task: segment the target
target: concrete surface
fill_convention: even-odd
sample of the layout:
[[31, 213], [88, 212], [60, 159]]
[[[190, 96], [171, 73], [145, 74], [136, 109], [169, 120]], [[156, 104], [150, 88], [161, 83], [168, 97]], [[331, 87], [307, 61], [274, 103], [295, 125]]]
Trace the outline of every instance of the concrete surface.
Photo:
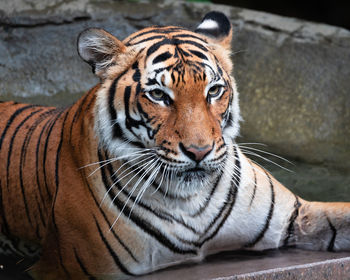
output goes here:
[[305, 251], [295, 249], [270, 251], [260, 253], [246, 252], [230, 252], [224, 253], [210, 257], [205, 262], [195, 265], [181, 266], [172, 268], [136, 279], [145, 280], [159, 280], [163, 279], [172, 280], [178, 279], [185, 280], [237, 280], [249, 280], [267, 280], [278, 279], [289, 280], [293, 279], [321, 280], [325, 279], [340, 280], [350, 279], [350, 253], [337, 253]]

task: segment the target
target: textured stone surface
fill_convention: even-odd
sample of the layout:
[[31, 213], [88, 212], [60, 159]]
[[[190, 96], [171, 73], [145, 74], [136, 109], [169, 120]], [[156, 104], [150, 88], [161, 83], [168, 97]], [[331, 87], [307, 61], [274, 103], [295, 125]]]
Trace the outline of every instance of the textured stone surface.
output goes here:
[[140, 278], [140, 280], [159, 280], [164, 279], [173, 280], [177, 279], [190, 280], [220, 280], [275, 280], [273, 279], [294, 280], [304, 279], [313, 280], [323, 280], [330, 279], [335, 280], [350, 279], [350, 259], [349, 254], [343, 253], [338, 254], [334, 253], [306, 251], [291, 249], [290, 250], [272, 251], [268, 251], [259, 253], [247, 252], [232, 252], [224, 253], [210, 257], [201, 264], [182, 266], [171, 268]]
[[0, 2], [0, 73], [1, 89], [0, 98], [57, 105], [68, 104], [97, 82], [90, 72], [89, 67], [78, 58], [75, 47], [77, 34], [85, 28], [95, 26], [104, 28], [121, 38], [145, 26], [156, 24], [173, 24], [193, 28], [207, 11], [215, 9], [226, 13], [234, 25], [235, 35], [233, 44], [235, 68], [235, 74], [241, 95], [241, 108], [245, 121], [242, 126], [243, 141], [252, 140], [268, 144], [270, 149], [280, 154], [305, 161], [330, 164], [340, 167], [350, 168], [350, 59], [350, 32], [340, 28], [231, 7], [206, 4], [182, 3], [178, 1], [164, 1], [132, 3], [128, 1], [59, 0], [51, 1], [36, 1], [15, 0]]

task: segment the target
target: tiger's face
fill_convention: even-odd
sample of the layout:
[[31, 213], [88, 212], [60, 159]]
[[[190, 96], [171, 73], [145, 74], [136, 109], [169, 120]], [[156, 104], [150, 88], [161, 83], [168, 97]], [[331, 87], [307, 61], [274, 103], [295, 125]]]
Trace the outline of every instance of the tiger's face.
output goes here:
[[175, 174], [172, 179], [183, 185], [198, 183], [220, 172], [227, 155], [227, 142], [235, 138], [239, 129], [238, 95], [234, 81], [230, 74], [232, 66], [229, 57], [229, 47], [232, 33], [231, 26], [226, 17], [227, 22], [220, 22], [222, 14], [213, 12], [206, 16], [195, 32], [176, 27], [151, 27], [133, 34], [122, 42], [103, 30], [95, 29], [84, 31], [80, 37], [79, 52], [84, 59], [94, 66], [95, 71], [101, 78], [102, 86], [98, 96], [96, 129], [101, 142], [109, 152], [117, 157], [124, 156], [130, 160], [144, 160], [141, 155], [148, 155], [154, 164], [145, 165], [151, 170], [155, 169], [173, 171]]

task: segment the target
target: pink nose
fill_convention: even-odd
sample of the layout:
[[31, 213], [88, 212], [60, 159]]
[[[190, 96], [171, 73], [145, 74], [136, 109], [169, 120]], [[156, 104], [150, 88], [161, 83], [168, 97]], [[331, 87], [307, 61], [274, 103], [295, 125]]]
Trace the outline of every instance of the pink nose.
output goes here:
[[203, 147], [199, 147], [195, 145], [191, 144], [189, 147], [185, 147], [180, 141], [179, 145], [180, 149], [186, 156], [195, 161], [198, 163], [202, 160], [210, 153], [213, 148], [214, 145], [207, 145]]

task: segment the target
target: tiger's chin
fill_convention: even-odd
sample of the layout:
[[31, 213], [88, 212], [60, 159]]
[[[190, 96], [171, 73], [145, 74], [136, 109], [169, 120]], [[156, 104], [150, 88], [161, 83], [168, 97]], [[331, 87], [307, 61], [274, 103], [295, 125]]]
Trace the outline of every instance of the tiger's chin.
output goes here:
[[211, 169], [197, 168], [193, 168], [177, 172], [172, 181], [171, 188], [169, 188], [169, 193], [176, 197], [183, 198], [198, 194], [198, 192], [207, 192], [210, 188], [214, 180], [219, 174], [218, 170]]

